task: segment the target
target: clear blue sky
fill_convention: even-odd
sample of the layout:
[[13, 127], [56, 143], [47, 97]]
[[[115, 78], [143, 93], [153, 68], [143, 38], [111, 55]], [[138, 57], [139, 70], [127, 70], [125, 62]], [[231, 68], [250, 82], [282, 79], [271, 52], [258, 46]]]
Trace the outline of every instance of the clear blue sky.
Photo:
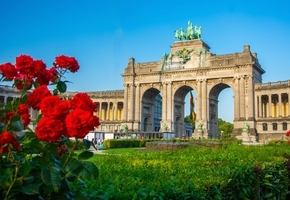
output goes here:
[[[257, 52], [260, 64], [266, 72], [263, 77], [263, 82], [269, 82], [289, 79], [290, 66], [290, 3], [286, 0], [241, 1], [237, 0], [219, 1], [198, 1], [186, 0], [180, 1], [164, 0], [88, 0], [84, 1], [78, 0], [0, 0], [0, 63], [8, 62], [15, 63], [15, 57], [21, 54], [27, 54], [36, 59], [41, 59], [49, 66], [54, 62], [54, 57], [62, 54], [76, 57], [81, 67], [78, 73], [69, 75], [66, 78], [74, 83], [68, 85], [69, 91], [93, 91], [123, 89], [123, 80], [120, 74], [124, 71], [130, 57], [134, 57], [137, 62], [159, 61], [164, 53], [170, 51], [170, 46], [174, 41], [174, 30], [187, 27], [187, 21], [202, 27], [202, 38], [211, 48], [211, 52], [218, 55], [239, 52], [243, 51], [243, 45], [250, 44], [252, 52]], [[220, 94], [219, 116], [227, 121], [233, 121], [233, 101], [231, 89], [227, 89]]]

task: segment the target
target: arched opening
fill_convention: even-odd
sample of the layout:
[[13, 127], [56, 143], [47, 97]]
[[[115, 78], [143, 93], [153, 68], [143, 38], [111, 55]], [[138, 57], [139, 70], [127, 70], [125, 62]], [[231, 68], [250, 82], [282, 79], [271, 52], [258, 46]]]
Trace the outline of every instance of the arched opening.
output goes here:
[[159, 90], [158, 90], [154, 88], [151, 88], [144, 92], [142, 99], [142, 107], [141, 114], [142, 118], [141, 125], [141, 131], [159, 131], [160, 129], [160, 123], [162, 119], [162, 97]]
[[184, 102], [185, 100], [184, 113], [184, 127], [185, 137], [189, 138], [193, 136], [191, 135], [193, 134], [196, 127], [195, 123], [196, 119], [197, 109], [196, 92], [193, 90], [192, 90], [187, 93]]
[[[208, 137], [211, 138], [219, 138], [223, 135], [221, 134], [226, 134], [226, 133], [220, 130], [219, 125], [219, 119], [221, 122], [221, 120], [232, 123], [233, 121], [233, 114], [234, 116], [233, 107], [234, 100], [233, 97], [233, 92], [229, 85], [223, 83], [219, 83], [212, 88], [209, 94], [209, 100], [208, 121]], [[227, 134], [231, 134], [232, 133], [227, 133]]]
[[[191, 87], [187, 86], [183, 86], [179, 88], [175, 91], [174, 98], [174, 102], [173, 106], [174, 114], [173, 120], [174, 119], [173, 125], [174, 123], [174, 127], [175, 136], [180, 138], [183, 137], [191, 137], [192, 135], [193, 130], [192, 128], [192, 124], [185, 122], [185, 120], [186, 114], [190, 116], [190, 112], [189, 110], [185, 110], [187, 102], [190, 104], [190, 93], [193, 89]], [[194, 90], [192, 93], [196, 94], [195, 93]], [[193, 99], [194, 101], [194, 96]]]

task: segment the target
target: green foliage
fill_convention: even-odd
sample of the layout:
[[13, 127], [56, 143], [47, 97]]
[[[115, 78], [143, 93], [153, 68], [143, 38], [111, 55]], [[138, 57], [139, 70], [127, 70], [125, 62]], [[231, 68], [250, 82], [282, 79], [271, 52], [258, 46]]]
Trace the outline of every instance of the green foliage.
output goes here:
[[[283, 144], [260, 146], [248, 146], [238, 145], [234, 142], [218, 147], [194, 146], [183, 150], [152, 152], [148, 152], [129, 151], [115, 155], [111, 154], [96, 155], [88, 160], [98, 164], [100, 172], [99, 180], [89, 181], [86, 189], [82, 189], [82, 193], [87, 194], [87, 199], [178, 199], [285, 199], [288, 192], [289, 178], [288, 176], [289, 172], [285, 164], [287, 160], [284, 155], [290, 155], [290, 150], [289, 145]], [[73, 183], [74, 191], [82, 188], [79, 184]]]
[[155, 139], [108, 139], [110, 140], [105, 140], [103, 144], [104, 144], [104, 147], [108, 149], [111, 148], [120, 148], [137, 147], [145, 147], [146, 143], [146, 142], [155, 141], [157, 140]]
[[13, 157], [7, 157], [2, 155], [0, 158], [0, 180], [2, 184], [0, 184], [0, 195], [1, 199], [47, 199], [58, 198], [69, 199], [74, 197], [73, 191], [69, 185], [69, 183], [77, 180], [81, 181], [85, 180], [96, 179], [99, 175], [99, 171], [95, 164], [87, 161], [89, 159], [93, 157], [93, 153], [89, 151], [83, 151], [77, 156], [74, 152], [74, 150], [77, 145], [78, 141], [74, 142], [68, 139], [63, 138], [62, 145], [66, 145], [66, 151], [62, 152], [62, 154], [55, 154], [58, 150], [58, 145], [55, 143], [47, 143], [39, 141], [35, 136], [35, 135], [28, 132], [19, 137], [19, 141], [22, 141], [22, 151], [17, 152], [13, 152]]
[[192, 116], [188, 115], [186, 117], [185, 115], [184, 122], [192, 124], [193, 130], [195, 129], [195, 120], [190, 117]]
[[230, 138], [234, 127], [232, 123], [228, 122], [225, 121], [220, 118], [218, 119], [219, 129], [220, 131], [223, 139], [228, 139]]

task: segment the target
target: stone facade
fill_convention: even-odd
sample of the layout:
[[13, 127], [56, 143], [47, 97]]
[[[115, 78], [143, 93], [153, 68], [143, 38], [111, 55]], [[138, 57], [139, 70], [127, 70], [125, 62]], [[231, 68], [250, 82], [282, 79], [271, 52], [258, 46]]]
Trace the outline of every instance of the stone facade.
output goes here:
[[[193, 89], [196, 94], [195, 108], [196, 116], [196, 128], [192, 136], [195, 137], [216, 138], [220, 136], [218, 128], [218, 112], [229, 112], [222, 110], [218, 111], [219, 93], [226, 88], [231, 88], [234, 95], [234, 124], [233, 137], [241, 137], [243, 125], [246, 121], [249, 126], [249, 135], [261, 142], [267, 142], [272, 139], [283, 139], [286, 131], [290, 125], [290, 108], [289, 103], [290, 81], [284, 81], [269, 83], [262, 83], [262, 76], [265, 72], [260, 65], [255, 52], [251, 52], [249, 45], [244, 45], [242, 52], [222, 55], [217, 55], [210, 52], [210, 47], [203, 41], [199, 39], [180, 41], [172, 43], [170, 54], [164, 54], [161, 61], [140, 63], [136, 63], [134, 58], [130, 58], [127, 66], [122, 73], [124, 90], [87, 92], [92, 100], [98, 104], [98, 110], [95, 114], [100, 118], [101, 125], [95, 132], [120, 132], [123, 125], [127, 125], [130, 132], [152, 132], [157, 131], [174, 132], [177, 137], [188, 136], [189, 129], [184, 122], [184, 112], [185, 96]], [[4, 104], [11, 98], [17, 98], [17, 93], [14, 89], [2, 87], [0, 99]], [[61, 96], [69, 99], [76, 93], [67, 92]]]

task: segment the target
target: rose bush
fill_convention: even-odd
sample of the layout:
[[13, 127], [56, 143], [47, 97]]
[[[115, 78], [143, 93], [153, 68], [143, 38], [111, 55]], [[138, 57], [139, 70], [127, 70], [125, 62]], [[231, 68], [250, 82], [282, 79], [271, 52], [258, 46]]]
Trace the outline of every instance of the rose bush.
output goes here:
[[[93, 156], [93, 153], [87, 150], [91, 145], [88, 141], [84, 142], [86, 149], [76, 155], [75, 150], [79, 143], [79, 139], [83, 139], [90, 131], [99, 126], [99, 120], [94, 114], [97, 108], [97, 106], [89, 97], [86, 93], [80, 93], [75, 95], [71, 100], [66, 100], [58, 95], [67, 91], [67, 81], [62, 80], [65, 73], [70, 72], [74, 73], [78, 71], [80, 67], [77, 61], [74, 57], [69, 57], [63, 55], [56, 57], [52, 67], [48, 70], [43, 60], [35, 60], [31, 57], [27, 55], [21, 55], [16, 58], [16, 65], [9, 63], [0, 64], [0, 71], [2, 75], [1, 82], [9, 81], [12, 82], [12, 87], [18, 89], [20, 97], [1, 106], [0, 117], [0, 199], [74, 199], [80, 195], [84, 198], [86, 195], [81, 193], [81, 191], [73, 191], [70, 186], [70, 182], [85, 184], [86, 179], [96, 179], [99, 173], [97, 166], [93, 163], [85, 160]], [[33, 123], [28, 108], [32, 108], [40, 113]], [[31, 122], [36, 126], [34, 131], [31, 127]], [[49, 86], [55, 86], [51, 93]]]

